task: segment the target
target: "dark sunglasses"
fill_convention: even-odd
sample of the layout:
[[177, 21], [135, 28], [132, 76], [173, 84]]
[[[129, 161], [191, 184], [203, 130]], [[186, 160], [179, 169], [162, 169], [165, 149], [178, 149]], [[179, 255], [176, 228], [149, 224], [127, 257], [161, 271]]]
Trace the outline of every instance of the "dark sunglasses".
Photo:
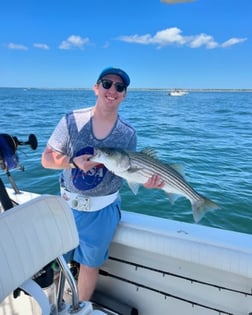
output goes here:
[[124, 92], [126, 89], [127, 88], [125, 84], [120, 82], [115, 82], [111, 80], [107, 79], [102, 79], [98, 81], [98, 83], [102, 83], [103, 88], [106, 89], [110, 89], [112, 86], [114, 84], [116, 91], [120, 93]]

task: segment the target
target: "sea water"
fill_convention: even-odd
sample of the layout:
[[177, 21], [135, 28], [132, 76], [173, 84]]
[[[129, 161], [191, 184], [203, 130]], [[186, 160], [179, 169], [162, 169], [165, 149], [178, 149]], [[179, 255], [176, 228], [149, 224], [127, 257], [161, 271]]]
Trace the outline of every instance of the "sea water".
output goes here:
[[[252, 93], [246, 92], [192, 92], [182, 97], [169, 97], [167, 90], [129, 90], [126, 99], [120, 106], [120, 114], [134, 126], [138, 135], [138, 150], [148, 147], [154, 148], [159, 159], [165, 163], [172, 164], [179, 164], [183, 167], [187, 182], [199, 193], [211, 199], [220, 205], [221, 209], [207, 214], [199, 224], [248, 233], [252, 233]], [[94, 105], [96, 100], [92, 90], [84, 89], [46, 89], [0, 88], [1, 127], [0, 132], [15, 136], [22, 141], [27, 141], [29, 134], [36, 134], [38, 141], [38, 147], [34, 152], [28, 146], [18, 146], [19, 163], [23, 166], [24, 171], [17, 169], [11, 171], [11, 175], [15, 180], [19, 189], [45, 194], [58, 194], [59, 189], [58, 182], [59, 171], [51, 170], [42, 168], [40, 160], [48, 139], [62, 115], [70, 110]], [[135, 196], [125, 183], [121, 191], [122, 203], [123, 210], [136, 212], [180, 221], [193, 222], [190, 202], [184, 198], [179, 198], [172, 206], [163, 191], [140, 188], [139, 193]], [[0, 175], [3, 181], [8, 185], [8, 180], [4, 172], [0, 170]]]

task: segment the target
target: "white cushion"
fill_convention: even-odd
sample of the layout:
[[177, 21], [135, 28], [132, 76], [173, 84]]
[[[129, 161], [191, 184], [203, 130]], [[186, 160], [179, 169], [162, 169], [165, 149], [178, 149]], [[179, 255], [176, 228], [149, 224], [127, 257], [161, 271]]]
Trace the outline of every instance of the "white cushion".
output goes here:
[[59, 196], [43, 195], [0, 214], [0, 302], [26, 280], [30, 278], [52, 260], [76, 247], [79, 242], [78, 235], [74, 219], [70, 208], [66, 202]]

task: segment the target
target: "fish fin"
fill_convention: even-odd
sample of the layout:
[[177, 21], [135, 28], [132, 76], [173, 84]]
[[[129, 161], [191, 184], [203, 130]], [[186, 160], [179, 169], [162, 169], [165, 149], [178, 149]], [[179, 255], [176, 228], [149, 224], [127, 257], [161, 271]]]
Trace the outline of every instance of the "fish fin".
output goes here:
[[139, 188], [140, 184], [132, 182], [127, 182], [129, 187], [134, 194], [137, 195]]
[[143, 168], [132, 167], [128, 169], [127, 172], [132, 173], [134, 173], [142, 169]]
[[150, 147], [147, 147], [145, 148], [139, 152], [149, 156], [150, 157], [155, 158], [153, 159], [157, 159], [157, 155], [154, 149]]
[[180, 196], [176, 194], [171, 193], [167, 193], [167, 196], [171, 204], [173, 205], [175, 202]]
[[184, 178], [185, 178], [184, 167], [183, 165], [179, 164], [169, 164], [168, 166], [175, 170], [178, 174]]
[[[162, 163], [165, 165], [171, 168], [177, 172], [183, 179], [185, 178], [184, 167], [183, 165], [179, 164], [172, 164]], [[146, 155], [160, 162], [154, 149], [150, 147], [147, 147], [142, 150], [139, 152]]]
[[207, 212], [219, 209], [221, 209], [221, 207], [217, 204], [209, 199], [202, 197], [203, 198], [199, 200], [193, 203], [192, 202], [193, 215], [195, 222], [198, 223], [203, 217]]

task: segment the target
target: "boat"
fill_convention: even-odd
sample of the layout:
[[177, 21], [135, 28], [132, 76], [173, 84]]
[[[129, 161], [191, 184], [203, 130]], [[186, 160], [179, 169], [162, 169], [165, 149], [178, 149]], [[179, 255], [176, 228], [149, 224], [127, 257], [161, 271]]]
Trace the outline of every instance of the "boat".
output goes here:
[[176, 89], [171, 91], [167, 94], [170, 96], [183, 96], [188, 94], [188, 92], [184, 90], [182, 90]]
[[[52, 260], [54, 256], [59, 258], [59, 263], [67, 280], [64, 284], [64, 299], [72, 305], [85, 305], [84, 308], [71, 313], [71, 307], [60, 311], [56, 314], [64, 315], [73, 314], [83, 315], [87, 314], [160, 315], [178, 314], [201, 315], [252, 315], [252, 235], [195, 224], [187, 223], [131, 212], [123, 210], [121, 222], [111, 245], [109, 259], [100, 269], [97, 287], [91, 301], [83, 301], [76, 303], [75, 284], [68, 267], [63, 264], [61, 256], [68, 248], [76, 246], [76, 232], [70, 218], [71, 211], [63, 199], [58, 196], [36, 194], [19, 190], [16, 185], [4, 185], [5, 191], [10, 199], [16, 206], [0, 214], [0, 233], [1, 237], [0, 250], [0, 296], [2, 300], [0, 307], [0, 315], [17, 314], [36, 315], [29, 310], [31, 297], [23, 294], [14, 300], [11, 291], [28, 279], [38, 269]], [[10, 260], [8, 265], [16, 275], [21, 274], [20, 283], [12, 281], [3, 258], [8, 256]], [[36, 237], [29, 241], [21, 232], [20, 221], [24, 224], [26, 233], [30, 234], [29, 229], [36, 229]], [[49, 220], [50, 216], [55, 217], [55, 211], [64, 213], [68, 218], [69, 228], [63, 219], [61, 223], [56, 220]], [[13, 217], [12, 221], [5, 221], [9, 210]], [[13, 242], [15, 238], [17, 246], [13, 252]], [[28, 253], [18, 258], [16, 253]], [[24, 265], [19, 269], [22, 257]], [[41, 240], [47, 242], [42, 247]], [[31, 262], [31, 254], [36, 264]], [[58, 307], [61, 300], [57, 298]], [[26, 276], [22, 275], [26, 268]], [[1, 296], [1, 290], [6, 291]], [[61, 236], [57, 242], [57, 235]], [[51, 244], [45, 252], [49, 242]]]

